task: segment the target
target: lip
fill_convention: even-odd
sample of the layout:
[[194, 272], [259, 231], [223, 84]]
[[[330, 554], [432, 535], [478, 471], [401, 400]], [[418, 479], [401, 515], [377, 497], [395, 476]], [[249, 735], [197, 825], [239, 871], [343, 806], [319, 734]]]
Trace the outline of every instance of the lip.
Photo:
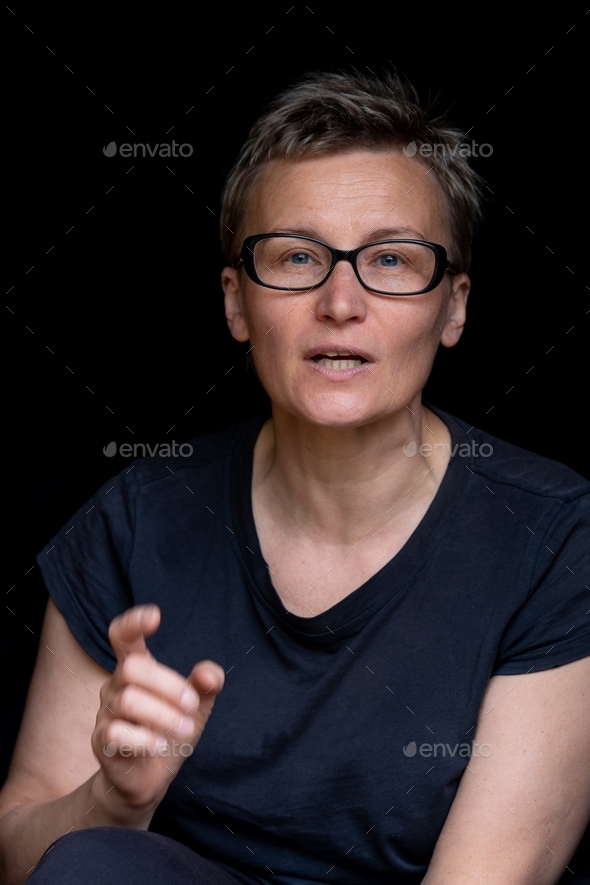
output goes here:
[[[373, 356], [358, 347], [340, 342], [328, 341], [330, 342], [324, 342], [314, 347], [307, 350], [304, 357], [306, 360], [310, 360], [318, 354], [325, 354], [328, 352], [335, 352], [346, 353], [348, 358], [362, 357], [369, 363], [374, 363], [375, 361]], [[353, 371], [351, 370], [338, 370], [341, 371]]]
[[326, 379], [338, 382], [342, 382], [353, 379], [370, 371], [374, 374], [370, 369], [371, 363], [366, 362], [357, 367], [353, 368], [337, 370], [330, 369], [315, 362], [311, 358], [307, 358], [305, 362], [312, 370], [324, 376]]

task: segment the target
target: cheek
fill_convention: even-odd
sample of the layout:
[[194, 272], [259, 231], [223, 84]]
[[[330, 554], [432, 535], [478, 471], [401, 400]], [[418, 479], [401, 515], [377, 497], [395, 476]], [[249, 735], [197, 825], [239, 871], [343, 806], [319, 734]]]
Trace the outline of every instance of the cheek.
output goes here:
[[264, 335], [263, 329], [266, 331], [272, 323], [268, 323], [268, 299], [265, 295], [264, 290], [247, 280], [245, 285], [242, 285], [242, 307], [245, 320], [248, 328], [250, 341], [254, 345], [260, 344], [261, 339], [261, 335]]
[[[440, 340], [441, 328], [441, 301], [433, 303], [401, 305], [394, 318], [390, 316], [388, 322], [382, 315], [380, 319], [380, 329], [387, 330], [388, 346], [387, 373], [391, 379], [390, 386], [402, 400], [409, 399], [423, 388], [430, 374]], [[430, 294], [426, 293], [425, 298]]]
[[401, 352], [413, 356], [424, 355], [424, 348], [437, 347], [445, 322], [444, 313], [440, 298], [436, 300], [428, 297], [432, 294], [427, 292], [420, 303], [416, 301], [393, 305], [395, 311], [381, 314], [378, 319], [380, 329], [387, 330], [388, 341], [392, 346], [392, 358]]
[[284, 311], [273, 309], [268, 299], [260, 299], [254, 304], [248, 304], [246, 315], [251, 344], [259, 351], [271, 353], [278, 346], [278, 338], [285, 334], [285, 326], [289, 318], [284, 316]]
[[277, 379], [277, 368], [280, 358], [284, 361], [291, 348], [290, 342], [295, 336], [295, 324], [293, 315], [297, 313], [298, 304], [288, 304], [284, 302], [270, 298], [266, 292], [250, 292], [244, 304], [246, 318], [250, 335], [251, 355], [260, 379], [267, 390]]

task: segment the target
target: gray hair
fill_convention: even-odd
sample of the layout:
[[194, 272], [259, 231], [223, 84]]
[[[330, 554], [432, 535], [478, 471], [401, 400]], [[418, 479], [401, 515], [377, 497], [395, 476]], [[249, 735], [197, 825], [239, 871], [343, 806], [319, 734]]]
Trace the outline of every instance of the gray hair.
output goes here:
[[[432, 169], [448, 206], [452, 243], [450, 259], [460, 271], [469, 269], [474, 228], [481, 217], [483, 181], [470, 167], [459, 151], [467, 135], [440, 114], [420, 105], [417, 93], [412, 85], [390, 72], [381, 77], [365, 75], [354, 70], [350, 73], [315, 72], [308, 74], [273, 100], [254, 124], [226, 181], [222, 196], [221, 221], [221, 241], [226, 258], [232, 266], [238, 265], [245, 211], [256, 181], [265, 164], [272, 159], [296, 160], [311, 154], [328, 155], [362, 149], [373, 151], [406, 148], [405, 152]], [[432, 147], [421, 150], [424, 144]]]

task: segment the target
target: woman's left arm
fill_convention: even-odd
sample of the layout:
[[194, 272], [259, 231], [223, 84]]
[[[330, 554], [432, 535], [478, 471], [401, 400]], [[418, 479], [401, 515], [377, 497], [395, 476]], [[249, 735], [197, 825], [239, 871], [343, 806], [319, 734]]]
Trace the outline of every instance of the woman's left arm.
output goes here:
[[590, 820], [590, 656], [553, 669], [516, 676], [499, 675], [491, 678], [481, 708], [475, 736], [475, 751], [468, 764], [438, 841], [423, 885], [554, 885], [563, 873]]

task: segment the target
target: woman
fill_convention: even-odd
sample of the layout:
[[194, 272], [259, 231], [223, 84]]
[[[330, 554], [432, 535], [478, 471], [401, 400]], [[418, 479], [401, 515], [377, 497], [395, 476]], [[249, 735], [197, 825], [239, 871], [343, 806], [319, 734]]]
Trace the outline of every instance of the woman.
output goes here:
[[229, 265], [222, 272], [227, 322], [234, 339], [250, 342], [251, 359], [272, 403], [272, 414], [193, 442], [193, 457], [140, 462], [102, 489], [38, 557], [50, 595], [37, 663], [12, 769], [2, 795], [0, 835], [4, 881], [13, 885], [32, 872], [32, 882], [132, 882], [283, 883], [504, 883], [546, 885], [558, 881], [589, 820], [590, 729], [587, 702], [590, 636], [580, 624], [588, 605], [582, 580], [589, 485], [570, 470], [501, 442], [421, 402], [438, 345], [454, 346], [465, 324], [471, 235], [479, 212], [479, 184], [457, 151], [464, 135], [440, 119], [430, 119], [401, 81], [318, 73], [280, 96], [256, 124], [225, 186], [221, 233]]

